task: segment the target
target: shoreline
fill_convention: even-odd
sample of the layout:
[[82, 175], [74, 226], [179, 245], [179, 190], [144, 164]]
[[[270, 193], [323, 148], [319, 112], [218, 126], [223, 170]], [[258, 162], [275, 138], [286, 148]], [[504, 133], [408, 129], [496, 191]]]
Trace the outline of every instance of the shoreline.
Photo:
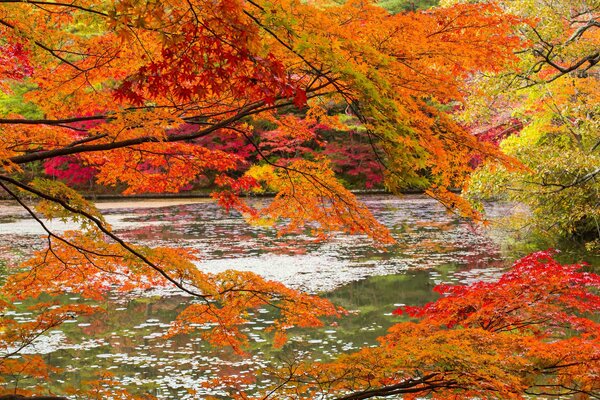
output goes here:
[[[116, 194], [92, 194], [84, 193], [82, 194], [85, 199], [92, 200], [117, 200], [140, 199], [209, 199], [212, 197], [210, 192], [205, 192], [200, 192], [161, 193], [147, 193], [128, 195]], [[405, 195], [411, 195], [424, 194], [425, 190], [408, 190], [398, 193], [394, 193], [384, 189], [376, 189], [372, 190], [350, 190], [350, 192], [356, 195], [392, 195], [396, 194]], [[274, 192], [266, 192], [264, 193], [241, 194], [240, 197], [270, 198], [275, 197], [276, 193]]]

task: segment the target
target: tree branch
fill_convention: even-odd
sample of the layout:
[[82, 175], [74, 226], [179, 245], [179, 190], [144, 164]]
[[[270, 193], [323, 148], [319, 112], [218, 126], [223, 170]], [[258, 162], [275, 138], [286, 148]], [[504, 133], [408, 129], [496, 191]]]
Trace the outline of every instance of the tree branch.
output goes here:
[[123, 248], [140, 260], [145, 264], [157, 272], [168, 281], [184, 292], [198, 298], [200, 298], [207, 302], [210, 296], [191, 290], [187, 288], [173, 278], [165, 271], [132, 246], [127, 243], [104, 226], [103, 222], [93, 215], [73, 207], [65, 201], [61, 199], [42, 192], [32, 187], [7, 176], [0, 175], [0, 181], [7, 182], [41, 198], [58, 204], [67, 210], [73, 213], [84, 217], [95, 224], [99, 230], [116, 242]]

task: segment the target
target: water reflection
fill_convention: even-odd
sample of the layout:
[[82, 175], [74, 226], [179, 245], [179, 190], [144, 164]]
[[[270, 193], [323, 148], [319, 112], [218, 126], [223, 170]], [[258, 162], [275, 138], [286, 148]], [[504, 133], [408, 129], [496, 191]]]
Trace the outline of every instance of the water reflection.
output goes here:
[[501, 264], [503, 258], [496, 245], [470, 225], [446, 213], [445, 209], [432, 200], [421, 196], [408, 196], [400, 200], [389, 197], [374, 196], [365, 198], [365, 202], [380, 221], [389, 227], [399, 244], [385, 251], [378, 249], [364, 237], [350, 236], [337, 236], [326, 242], [317, 242], [312, 237], [301, 235], [278, 238], [272, 229], [250, 226], [239, 216], [227, 214], [213, 204], [194, 204], [156, 209], [150, 213], [146, 210], [121, 210], [128, 215], [119, 222], [122, 234], [132, 241], [154, 244], [174, 244], [194, 248], [202, 254], [201, 269], [214, 272], [232, 269], [253, 271], [268, 278], [284, 282], [293, 287], [313, 292], [329, 291], [343, 284], [370, 276], [393, 274], [416, 268], [430, 268], [440, 265], [455, 262], [475, 268]]

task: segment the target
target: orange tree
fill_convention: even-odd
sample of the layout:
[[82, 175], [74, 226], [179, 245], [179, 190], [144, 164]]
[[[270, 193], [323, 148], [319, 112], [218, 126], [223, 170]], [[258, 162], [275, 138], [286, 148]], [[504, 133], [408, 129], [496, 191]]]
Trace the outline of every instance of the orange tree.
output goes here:
[[[0, 5], [0, 89], [12, 102], [0, 120], [0, 187], [7, 196], [22, 206], [47, 232], [47, 244], [9, 276], [3, 288], [1, 309], [8, 309], [15, 299], [68, 292], [99, 300], [110, 290], [129, 290], [163, 284], [173, 285], [196, 299], [173, 324], [173, 333], [191, 331], [191, 327], [209, 323], [214, 328], [201, 333], [212, 343], [242, 350], [248, 338], [238, 328], [247, 321], [247, 310], [270, 304], [282, 311], [272, 327], [277, 344], [285, 342], [285, 329], [291, 326], [319, 326], [319, 317], [342, 312], [329, 302], [290, 289], [247, 272], [202, 273], [192, 264], [198, 255], [184, 249], [150, 248], [127, 242], [114, 233], [95, 207], [69, 186], [30, 175], [35, 164], [66, 156], [95, 171], [97, 183], [120, 188], [127, 194], [145, 192], [177, 192], [201, 176], [210, 177], [216, 188], [213, 195], [224, 207], [240, 210], [251, 221], [277, 223], [282, 234], [308, 229], [321, 238], [333, 231], [364, 234], [385, 245], [394, 239], [336, 179], [323, 153], [303, 158], [265, 156], [256, 140], [261, 127], [267, 125], [286, 143], [314, 138], [316, 127], [324, 123], [343, 136], [345, 127], [329, 108], [341, 106], [367, 136], [371, 149], [384, 170], [386, 187], [393, 191], [417, 186], [462, 215], [479, 218], [467, 203], [447, 189], [466, 186], [473, 155], [515, 169], [515, 163], [490, 145], [476, 141], [443, 111], [463, 99], [462, 81], [475, 71], [494, 71], [513, 60], [512, 50], [520, 44], [510, 29], [521, 20], [506, 14], [492, 4], [461, 5], [424, 12], [392, 15], [369, 2], [350, 1], [342, 5], [327, 2], [277, 1], [35, 1], [1, 0]], [[36, 306], [37, 317], [29, 324], [19, 324], [7, 316], [2, 319], [2, 374], [47, 374], [39, 358], [11, 358], [34, 339], [77, 313], [95, 312], [91, 307], [48, 304]], [[263, 185], [277, 192], [272, 202], [261, 210], [246, 204], [240, 196]], [[203, 144], [209, 134], [223, 142], [241, 139], [254, 148], [257, 158]], [[44, 218], [72, 219], [80, 229], [59, 235], [47, 228]], [[24, 197], [37, 199], [33, 208]]]

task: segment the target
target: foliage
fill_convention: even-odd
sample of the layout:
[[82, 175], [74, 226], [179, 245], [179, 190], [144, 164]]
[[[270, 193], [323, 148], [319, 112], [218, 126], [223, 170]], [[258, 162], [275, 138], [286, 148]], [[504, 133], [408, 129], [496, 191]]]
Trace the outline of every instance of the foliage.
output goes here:
[[[30, 377], [36, 378], [47, 379], [50, 372], [57, 372], [57, 369], [47, 365], [41, 356], [37, 355], [33, 356], [27, 355], [18, 357], [21, 351], [46, 332], [60, 325], [64, 322], [75, 318], [79, 315], [85, 315], [99, 311], [94, 307], [83, 305], [61, 305], [57, 303], [39, 303], [31, 307], [29, 311], [33, 315], [28, 321], [21, 321], [9, 312], [14, 308], [8, 301], [0, 300], [0, 310], [3, 314], [0, 318], [0, 385], [2, 385], [2, 392], [8, 392], [7, 383], [26, 379]], [[36, 394], [36, 391], [44, 391], [43, 387], [32, 390], [25, 390], [16, 385], [12, 393], [26, 395]]]
[[361, 399], [399, 395], [406, 399], [414, 399], [429, 395], [435, 399], [463, 398], [500, 399], [524, 399], [531, 395], [552, 396], [578, 395], [584, 398], [597, 396], [600, 389], [598, 374], [600, 367], [599, 324], [592, 318], [600, 309], [600, 298], [597, 291], [600, 286], [600, 276], [580, 271], [584, 265], [560, 265], [552, 257], [552, 252], [538, 252], [521, 259], [496, 282], [480, 282], [465, 286], [440, 285], [435, 288], [443, 297], [422, 307], [403, 307], [393, 312], [399, 315], [406, 313], [418, 321], [414, 322], [401, 322], [390, 328], [389, 333], [379, 339], [379, 346], [366, 348], [354, 353], [342, 355], [332, 362], [297, 363], [273, 372], [285, 383], [278, 395], [299, 398], [313, 398], [327, 394], [336, 394], [341, 399]]
[[[212, 196], [227, 209], [243, 213], [252, 223], [273, 224], [281, 234], [307, 231], [322, 239], [334, 232], [361, 234], [381, 244], [393, 243], [393, 237], [337, 179], [328, 156], [351, 154], [353, 158], [336, 164], [352, 175], [357, 164], [380, 170], [357, 173], [372, 181], [374, 174], [392, 191], [418, 187], [458, 214], [479, 220], [480, 214], [450, 189], [467, 187], [474, 157], [513, 171], [521, 165], [489, 143], [477, 140], [448, 113], [451, 105], [465, 100], [466, 83], [476, 72], [499, 73], [505, 64], [518, 61], [513, 52], [524, 42], [511, 32], [523, 20], [492, 4], [462, 4], [420, 12], [391, 14], [377, 5], [354, 0], [339, 4], [322, 1], [205, 1], [76, 0], [64, 3], [32, 0], [0, 3], [2, 117], [0, 121], [0, 185], [5, 195], [21, 206], [45, 231], [46, 247], [35, 251], [22, 265], [14, 266], [1, 291], [7, 303], [24, 298], [53, 298], [66, 293], [100, 301], [111, 291], [131, 291], [170, 284], [190, 296], [189, 305], [172, 324], [172, 335], [198, 328], [207, 341], [243, 352], [248, 339], [239, 328], [256, 307], [273, 306], [280, 312], [272, 327], [276, 346], [285, 343], [285, 331], [293, 326], [321, 326], [321, 317], [340, 315], [344, 312], [326, 300], [297, 291], [247, 272], [203, 273], [196, 268], [197, 253], [185, 248], [151, 248], [128, 242], [112, 230], [95, 207], [70, 187], [93, 172], [96, 183], [121, 188], [124, 194], [179, 192], [206, 178], [218, 186]], [[0, 357], [0, 367], [7, 373], [32, 374], [29, 364], [44, 374], [39, 358], [13, 360], [21, 347], [75, 313], [92, 312], [84, 306], [69, 310], [51, 307], [40, 309], [33, 325], [16, 325], [7, 314], [1, 317], [0, 345], [9, 350]], [[497, 338], [495, 349], [521, 369], [519, 351], [534, 339], [525, 335], [518, 347], [492, 331], [465, 325], [464, 340], [457, 333], [417, 324], [416, 335], [405, 335], [416, 347], [448, 339], [448, 353], [465, 362], [479, 362], [477, 348]], [[508, 394], [521, 381], [500, 383], [510, 373], [500, 368], [499, 376], [483, 375], [483, 386], [476, 387], [471, 374], [464, 380], [467, 393], [483, 393], [489, 387]], [[43, 179], [31, 179], [22, 171], [39, 162], [55, 175], [64, 163], [76, 162], [84, 171], [69, 164], [64, 183]], [[243, 196], [259, 189], [276, 190], [275, 199], [262, 209], [253, 208]], [[80, 229], [56, 234], [41, 218], [73, 220]], [[413, 354], [438, 366], [455, 363], [431, 347], [433, 353]], [[105, 397], [110, 376], [89, 384], [90, 396]], [[356, 131], [360, 136], [358, 148], [335, 149]], [[577, 362], [585, 363], [592, 351], [581, 336]], [[473, 360], [460, 359], [455, 343], [463, 343]], [[439, 379], [438, 373], [415, 378], [426, 384]], [[23, 201], [26, 196], [38, 201], [34, 209]], [[378, 382], [398, 378], [385, 372]], [[405, 337], [392, 331], [389, 341]], [[450, 385], [463, 384], [461, 374]], [[566, 371], [573, 380], [576, 367]], [[369, 384], [360, 377], [355, 384]]]
[[[311, 110], [327, 101], [344, 102], [365, 128], [381, 162], [386, 163], [386, 186], [393, 190], [414, 186], [433, 189], [430, 193], [466, 215], [476, 215], [445, 188], [463, 186], [471, 169], [464, 155], [472, 152], [511, 164], [494, 149], [480, 144], [428, 103], [431, 98], [443, 102], [462, 99], [461, 79], [476, 69], [496, 70], [499, 62], [512, 57], [510, 51], [518, 42], [507, 33], [516, 19], [502, 15], [499, 9], [490, 5], [461, 6], [424, 13], [390, 15], [382, 9], [368, 4], [350, 2], [342, 5], [288, 3], [260, 5], [224, 1], [214, 13], [206, 11], [202, 4], [157, 4], [147, 9], [133, 3], [57, 5], [47, 10], [27, 4], [7, 3], [3, 29], [7, 41], [25, 42], [27, 59], [35, 71], [27, 81], [37, 89], [27, 92], [26, 99], [37, 106], [47, 119], [31, 120], [4, 120], [6, 142], [1, 153], [11, 169], [35, 160], [45, 161], [58, 156], [77, 155], [85, 165], [97, 170], [97, 182], [108, 185], [126, 184], [125, 194], [146, 191], [178, 191], [198, 177], [211, 171], [233, 173], [240, 159], [189, 142], [213, 134], [225, 137], [233, 130], [255, 145], [253, 129], [257, 121], [268, 120], [276, 126], [269, 131], [300, 133], [303, 118], [285, 118], [272, 110], [292, 105], [302, 108], [308, 101]], [[473, 17], [487, 22], [480, 25], [469, 24]], [[317, 122], [326, 116], [322, 113], [315, 115]], [[95, 122], [95, 126], [80, 126], [84, 122]], [[453, 57], [459, 47], [462, 57]], [[165, 20], [179, 21], [165, 26]]]
[[376, 154], [374, 153], [367, 134], [358, 130], [356, 131], [350, 131], [343, 135], [337, 135], [326, 142], [323, 153], [327, 155], [332, 161], [334, 171], [348, 181], [349, 180], [356, 185], [358, 181], [360, 186], [368, 189], [377, 188], [383, 186], [384, 174], [384, 168], [379, 161]]
[[[269, 183], [270, 187], [276, 189], [277, 194], [271, 203], [264, 210], [262, 216], [275, 221], [283, 219], [289, 222], [279, 230], [281, 234], [297, 232], [305, 227], [305, 221], [315, 220], [324, 222], [317, 227], [312, 229], [312, 234], [316, 236], [324, 236], [327, 232], [338, 231], [350, 233], [363, 232], [381, 243], [390, 244], [395, 241], [388, 231], [372, 225], [368, 218], [363, 217], [368, 214], [368, 209], [357, 201], [355, 197], [336, 180], [333, 173], [326, 163], [311, 162], [304, 160], [298, 160], [291, 163], [283, 171], [267, 170], [262, 168], [260, 178]], [[316, 186], [322, 193], [320, 203], [318, 208], [307, 206], [311, 202], [312, 192]], [[254, 216], [259, 214], [251, 211]]]
[[44, 163], [44, 170], [45, 174], [62, 180], [69, 184], [71, 186], [79, 186], [91, 182], [95, 174], [95, 170], [90, 167], [82, 166], [76, 158], [57, 157]]
[[506, 4], [505, 8], [528, 19], [529, 23], [519, 32], [529, 43], [529, 51], [520, 53], [519, 61], [501, 74], [475, 79], [473, 100], [465, 112], [468, 119], [483, 115], [506, 121], [517, 119], [525, 126], [520, 134], [507, 138], [501, 145], [502, 151], [518, 159], [529, 168], [525, 171], [516, 173], [489, 165], [478, 173], [470, 190], [473, 198], [500, 197], [528, 204], [532, 216], [525, 222], [536, 232], [553, 238], [569, 237], [597, 246], [600, 235], [600, 197], [598, 176], [600, 132], [598, 124], [599, 85], [597, 48], [600, 38], [597, 21], [599, 5], [594, 1], [573, 2], [565, 0], [549, 4], [543, 2], [523, 0]]
[[395, 0], [383, 0], [378, 2], [378, 5], [387, 10], [391, 13], [394, 14], [402, 12], [415, 11], [419, 9], [427, 9], [438, 5], [440, 1], [434, 0], [421, 0], [417, 1]]

